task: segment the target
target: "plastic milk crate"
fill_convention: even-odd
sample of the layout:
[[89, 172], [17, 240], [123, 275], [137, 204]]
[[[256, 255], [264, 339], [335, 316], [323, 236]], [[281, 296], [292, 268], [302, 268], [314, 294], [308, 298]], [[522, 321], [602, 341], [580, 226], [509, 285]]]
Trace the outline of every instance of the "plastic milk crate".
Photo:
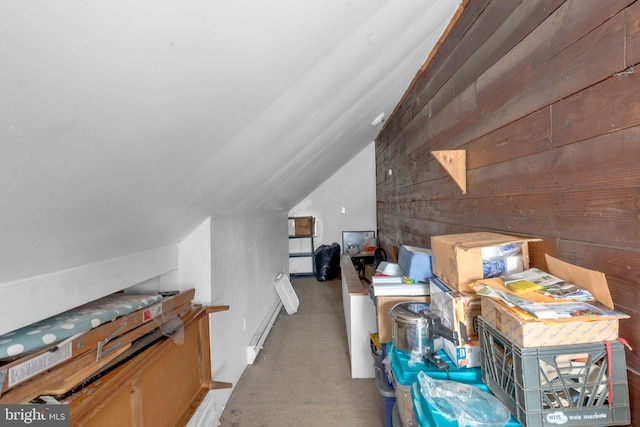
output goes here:
[[630, 406], [624, 345], [618, 341], [544, 347], [520, 347], [479, 317], [479, 331], [483, 354], [482, 363], [483, 380], [489, 388], [509, 409], [524, 426], [534, 427], [626, 425], [630, 423]]

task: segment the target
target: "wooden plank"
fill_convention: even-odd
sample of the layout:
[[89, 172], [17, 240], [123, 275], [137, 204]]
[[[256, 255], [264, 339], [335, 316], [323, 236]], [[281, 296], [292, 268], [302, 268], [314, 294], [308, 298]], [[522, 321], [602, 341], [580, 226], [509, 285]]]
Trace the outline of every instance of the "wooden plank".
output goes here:
[[[522, 89], [532, 89], [523, 80], [533, 71], [546, 68], [546, 64], [556, 64], [551, 68], [559, 71], [562, 69], [554, 58], [558, 58], [570, 65], [569, 58], [577, 59], [586, 52], [598, 57], [609, 43], [602, 43], [603, 38], [622, 25], [621, 16], [614, 16], [632, 1], [626, 0], [603, 2], [596, 0], [567, 0], [559, 7], [524, 40], [497, 62], [491, 69], [478, 79], [480, 93], [492, 94], [487, 96], [493, 99], [495, 105], [504, 104], [504, 100], [512, 96], [510, 92], [517, 93]], [[618, 39], [618, 46], [622, 45], [623, 39]], [[602, 61], [610, 56], [602, 56]], [[559, 73], [551, 73], [552, 78]], [[620, 55], [620, 49], [614, 49]], [[499, 92], [505, 92], [502, 96]], [[589, 50], [589, 46], [594, 50]]]
[[608, 245], [599, 245], [575, 239], [573, 240], [559, 240], [559, 257], [567, 262], [598, 271], [606, 271], [607, 281], [613, 280], [619, 283], [626, 282], [627, 289], [612, 289], [612, 294], [615, 302], [622, 304], [628, 308], [640, 309], [640, 288], [635, 284], [640, 283], [640, 262], [639, 249], [630, 249]]
[[[425, 96], [424, 84], [427, 84], [432, 78], [432, 70], [441, 68], [441, 64], [464, 36], [466, 32], [489, 2], [489, 0], [478, 0], [465, 3], [463, 13], [456, 17], [455, 23], [448, 31], [444, 39], [428, 63], [425, 70], [417, 75], [410, 87], [410, 91], [404, 95], [398, 106], [390, 116], [381, 132], [381, 135], [388, 134], [395, 135], [401, 132], [405, 128], [398, 123], [402, 120], [403, 122], [411, 121], [417, 112], [422, 110], [431, 96], [429, 95]], [[421, 99], [415, 100], [416, 94], [422, 94]]]
[[[549, 107], [522, 118], [476, 140], [470, 142], [460, 147], [467, 150], [467, 164], [469, 170], [509, 160], [550, 149], [551, 125], [551, 113]], [[411, 155], [415, 160], [404, 159], [413, 167], [407, 168], [401, 168], [401, 174], [396, 173], [396, 178], [403, 177], [404, 172], [408, 173], [408, 178], [402, 178], [403, 183], [422, 183], [445, 176], [430, 156], [426, 156], [426, 150], [432, 146], [426, 144]], [[399, 186], [397, 181], [391, 191], [398, 190]], [[413, 139], [416, 135], [408, 135]]]
[[142, 399], [145, 403], [143, 411], [145, 425], [164, 425], [166, 421], [179, 419], [202, 388], [198, 358], [198, 331], [197, 318], [193, 323], [185, 326], [183, 332], [184, 336], [179, 344], [171, 340], [163, 342], [158, 350], [148, 356], [140, 370], [142, 395]]
[[[604, 3], [596, 0], [588, 2], [571, 0], [558, 9], [554, 15], [540, 26], [523, 42], [506, 55], [477, 80], [478, 106], [482, 120], [476, 124], [478, 128], [468, 131], [472, 136], [484, 134], [570, 95], [609, 77], [614, 73], [624, 69], [624, 52], [621, 48], [625, 37], [623, 15], [618, 15], [600, 25], [603, 17], [595, 13]], [[608, 5], [617, 6], [617, 2], [604, 2]]]
[[630, 67], [640, 63], [640, 3], [636, 2], [627, 9], [625, 11], [627, 33], [626, 48], [626, 67]]
[[127, 388], [129, 389], [131, 394], [130, 403], [129, 407], [130, 407], [132, 422], [132, 426], [145, 426], [144, 418], [145, 408], [145, 403], [143, 397], [143, 388], [141, 380], [141, 375], [135, 375]]
[[469, 133], [470, 128], [481, 119], [481, 112], [477, 96], [477, 86], [469, 86], [454, 98], [436, 114], [431, 115], [428, 128], [431, 150], [436, 149], [454, 149], [471, 140], [465, 136]]
[[112, 352], [106, 355], [101, 360], [95, 360], [87, 365], [69, 374], [59, 382], [51, 384], [39, 389], [37, 392], [41, 395], [47, 395], [56, 396], [68, 393], [71, 389], [89, 378], [109, 364], [131, 348], [131, 342], [117, 348]]
[[[469, 191], [473, 198], [442, 200], [445, 194], [452, 191], [443, 188], [447, 183], [427, 183], [404, 188], [398, 195], [392, 208], [396, 214], [418, 219], [426, 212], [431, 220], [453, 222], [491, 229], [507, 228], [530, 234], [554, 235], [557, 230], [559, 237], [572, 238], [572, 233], [584, 233], [595, 242], [609, 239], [602, 232], [631, 229], [636, 230], [635, 186], [640, 180], [640, 171], [636, 166], [636, 159], [640, 157], [640, 128], [631, 128], [617, 133], [594, 139], [587, 144], [567, 146], [552, 153], [522, 159], [515, 163], [496, 166], [497, 170], [478, 171], [478, 182], [474, 181], [474, 175], [470, 172]], [[632, 244], [638, 244], [636, 233], [623, 232], [625, 240]], [[410, 203], [403, 212], [396, 211], [404, 206], [404, 200]], [[486, 213], [482, 218], [475, 218], [478, 211]]]
[[504, 126], [463, 146], [467, 151], [467, 166], [470, 170], [523, 157], [550, 149], [551, 143], [551, 110], [548, 106], [544, 108]]
[[[202, 387], [199, 375], [199, 366], [191, 359], [197, 359], [197, 350], [198, 328], [202, 325], [197, 319], [206, 313], [205, 308], [199, 306], [190, 311], [183, 319], [184, 325], [184, 341], [176, 342], [172, 337], [158, 342], [137, 356], [129, 360], [83, 390], [68, 398], [65, 402], [70, 405], [71, 425], [90, 425], [103, 423], [105, 419], [110, 420], [113, 413], [130, 412], [135, 403], [131, 417], [136, 420], [144, 419], [144, 425], [175, 425], [175, 420], [184, 418], [184, 412], [191, 408], [190, 401], [198, 396]], [[123, 393], [130, 397], [124, 401], [119, 398]]]
[[[474, 34], [478, 31], [476, 22], [483, 16], [489, 16], [484, 13], [488, 7], [491, 7], [492, 1], [483, 0], [469, 2], [465, 7], [464, 13], [459, 17], [446, 38], [425, 69], [419, 76], [408, 101], [411, 105], [409, 109], [415, 112], [422, 110], [435, 94], [439, 92], [452, 75], [473, 52], [473, 48], [466, 48], [469, 44], [475, 42], [474, 35], [483, 38], [481, 34]], [[508, 7], [507, 3], [502, 2], [504, 6]], [[486, 31], [481, 28], [479, 31]]]
[[[443, 109], [453, 98], [449, 94], [457, 95], [464, 91], [485, 71], [507, 52], [515, 46], [554, 10], [563, 0], [551, 0], [547, 1], [509, 2], [492, 1], [475, 20], [464, 36], [464, 43], [460, 43], [451, 50], [442, 62], [433, 64], [428, 70], [429, 79], [423, 79], [423, 85], [418, 87], [420, 95], [417, 99], [422, 101], [424, 107], [429, 100], [431, 113], [435, 115]], [[443, 88], [450, 86], [443, 94]]]
[[427, 220], [489, 230], [501, 230], [508, 233], [549, 236], [572, 240], [585, 240], [606, 245], [614, 235], [617, 246], [640, 247], [640, 231], [637, 226], [637, 209], [638, 189], [623, 189], [551, 194], [535, 194], [523, 196], [496, 196], [480, 198], [443, 199], [436, 202], [418, 201], [397, 204], [392, 213], [407, 221], [418, 221]]
[[[511, 61], [501, 60], [501, 67], [496, 66], [479, 79], [479, 88], [484, 92], [477, 105], [481, 109], [479, 117], [485, 117], [486, 127], [470, 126], [459, 119], [449, 117], [463, 111], [462, 118], [470, 119], [471, 110], [464, 115], [465, 108], [460, 109], [460, 103], [449, 105], [455, 99], [441, 98], [448, 103], [446, 107], [440, 108], [426, 102], [431, 99], [432, 94], [419, 90], [420, 98], [427, 109], [432, 122], [430, 129], [432, 137], [449, 142], [446, 146], [432, 145], [429, 149], [444, 149], [459, 148], [460, 144], [489, 132], [509, 122], [506, 117], [514, 119], [520, 114], [525, 115], [545, 106], [545, 102], [541, 102], [541, 94], [546, 94], [547, 104], [559, 99], [564, 93], [558, 86], [578, 87], [584, 79], [589, 80], [588, 85], [609, 76], [616, 71], [611, 67], [598, 70], [593, 66], [583, 66], [587, 62], [579, 56], [590, 55], [589, 49], [601, 50], [610, 56], [603, 55], [602, 60], [609, 64], [614, 62], [611, 57], [616, 54], [621, 61], [622, 54], [610, 46], [622, 37], [622, 22], [618, 22], [616, 27], [619, 34], [613, 34], [609, 27], [604, 28], [584, 41], [580, 40], [568, 51], [572, 58], [564, 58], [565, 54], [546, 63], [549, 53], [548, 45], [541, 42], [536, 43], [526, 42], [523, 47], [519, 46], [508, 55]], [[600, 7], [594, 9], [584, 8], [585, 12], [571, 18], [573, 32], [567, 30], [565, 24], [542, 30], [530, 36], [547, 39], [548, 35], [545, 31], [554, 31], [558, 37], [564, 37], [563, 42], [568, 43], [576, 41], [586, 32], [590, 31], [591, 27], [585, 29], [585, 25], [596, 25], [604, 19], [592, 11], [600, 12]], [[464, 94], [465, 99], [470, 100], [475, 99], [475, 90], [465, 91], [457, 86], [456, 95]], [[625, 2], [607, 3], [607, 14], [620, 9]], [[524, 105], [523, 99], [531, 105], [522, 112], [507, 104], [517, 100], [518, 107]], [[439, 116], [445, 116], [440, 120], [444, 123], [454, 123], [456, 127], [437, 126]], [[563, 44], [554, 39], [554, 52], [559, 52]], [[577, 64], [573, 69], [560, 70], [563, 64]], [[576, 13], [571, 7], [564, 7], [563, 14]], [[544, 56], [535, 61], [536, 50], [544, 52]], [[492, 118], [491, 111], [503, 106], [502, 110]], [[559, 79], [556, 83], [548, 81], [553, 75], [558, 75]], [[574, 93], [576, 89], [567, 89], [566, 94]], [[562, 18], [554, 18], [551, 23], [556, 23]], [[540, 80], [541, 87], [533, 87]], [[537, 11], [544, 16], [543, 8]], [[528, 7], [535, 2], [526, 2]], [[604, 38], [596, 43], [597, 37]], [[519, 19], [526, 19], [524, 14]], [[561, 73], [553, 73], [554, 69]]]
[[640, 171], [637, 166], [637, 161], [640, 157], [640, 125], [577, 143], [515, 159], [480, 169], [469, 170], [467, 176], [468, 195], [479, 197], [527, 195], [525, 194], [563, 193], [581, 191], [605, 191], [611, 189], [636, 187], [640, 179]]
[[343, 276], [343, 280], [346, 284], [347, 290], [348, 288], [349, 295], [368, 295], [368, 290], [364, 288], [359, 276], [354, 267], [353, 262], [350, 256], [346, 255], [342, 255], [340, 258], [341, 273]]
[[[465, 62], [455, 69], [454, 79], [456, 87], [460, 90], [467, 87], [476, 81], [480, 75], [486, 71], [503, 56], [511, 50], [552, 14], [565, 0], [547, 0], [541, 1], [508, 2], [493, 1], [489, 8], [491, 16], [495, 14], [496, 22], [487, 23], [480, 19], [473, 25], [481, 27], [476, 32], [487, 31], [480, 29], [487, 24], [493, 30], [482, 44], [476, 42], [476, 34], [469, 35], [474, 39], [475, 45], [471, 45], [472, 54]], [[500, 6], [499, 10], [495, 10], [494, 4]], [[504, 6], [511, 6], [507, 10]], [[488, 13], [484, 12], [482, 18]]]
[[463, 225], [468, 227], [492, 230], [502, 230], [509, 233], [551, 236], [570, 240], [577, 239], [604, 244], [610, 243], [613, 235], [617, 245], [631, 247], [640, 247], [640, 230], [637, 226], [637, 211], [638, 189], [618, 189], [597, 191], [548, 194], [535, 194], [523, 196], [500, 196], [454, 200], [439, 200], [437, 204], [430, 204], [434, 221]]
[[637, 94], [640, 90], [640, 69], [638, 73], [622, 74], [608, 79], [552, 105], [553, 129], [553, 143], [555, 147], [591, 138], [629, 127], [640, 125], [640, 105]]

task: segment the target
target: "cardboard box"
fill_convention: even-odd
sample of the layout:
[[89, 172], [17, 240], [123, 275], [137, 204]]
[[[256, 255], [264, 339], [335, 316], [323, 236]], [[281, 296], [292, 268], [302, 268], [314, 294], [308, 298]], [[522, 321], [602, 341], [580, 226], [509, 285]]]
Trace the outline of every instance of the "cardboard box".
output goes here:
[[375, 273], [375, 269], [374, 269], [372, 264], [365, 264], [364, 269], [364, 277], [367, 282], [370, 283], [372, 282], [372, 278]]
[[580, 344], [593, 342], [615, 340], [618, 336], [618, 320], [608, 320], [553, 323], [533, 320], [525, 320], [514, 314], [499, 302], [484, 296], [481, 301], [482, 318], [515, 343], [522, 347], [537, 347]]
[[458, 333], [459, 345], [455, 346], [453, 342], [443, 338], [443, 349], [458, 368], [468, 368], [481, 366], [481, 350], [478, 339], [477, 319], [481, 312], [481, 298], [476, 294], [463, 293], [459, 291], [448, 288], [443, 282], [436, 278], [430, 278], [430, 311], [440, 317], [442, 325]]
[[514, 272], [529, 268], [528, 241], [536, 241], [540, 239], [524, 239], [512, 236], [486, 232], [469, 233], [435, 236], [431, 236], [431, 247], [434, 257], [433, 270], [436, 276], [449, 286], [454, 289], [466, 292], [475, 292], [468, 285], [475, 281], [484, 278], [483, 267], [483, 251], [485, 260], [489, 256], [486, 252], [497, 252], [493, 250], [511, 244], [520, 245], [520, 256], [509, 258], [508, 262], [522, 263], [518, 269], [508, 268], [508, 272]]
[[315, 235], [315, 218], [311, 216], [306, 217], [296, 217], [290, 218], [289, 233], [290, 236], [310, 236]]
[[477, 317], [481, 315], [481, 297], [474, 293], [463, 293], [459, 291], [449, 289], [443, 282], [436, 278], [430, 279], [430, 294], [431, 300], [430, 307], [430, 311], [439, 316], [443, 325], [457, 333], [461, 345], [468, 344], [478, 339]]
[[481, 366], [482, 358], [482, 350], [479, 341], [472, 341], [471, 343], [460, 346], [455, 346], [454, 343], [446, 339], [443, 339], [443, 349], [458, 369], [459, 368], [473, 368]]
[[[618, 338], [619, 319], [590, 320], [586, 321], [582, 318], [575, 318], [557, 319], [552, 321], [526, 320], [516, 314], [503, 304], [488, 297], [481, 297], [481, 310], [483, 319], [519, 346], [524, 347], [538, 347], [562, 345], [583, 344], [595, 342], [614, 340]], [[599, 302], [612, 309], [613, 303], [605, 277], [603, 273], [576, 266], [546, 255], [546, 259], [550, 274], [589, 290]]]
[[430, 303], [430, 298], [427, 294], [423, 296], [376, 296], [376, 312], [377, 324], [378, 338], [381, 343], [387, 343], [392, 341], [393, 321], [390, 316], [389, 312], [393, 306], [399, 303], [411, 301], [426, 303]]

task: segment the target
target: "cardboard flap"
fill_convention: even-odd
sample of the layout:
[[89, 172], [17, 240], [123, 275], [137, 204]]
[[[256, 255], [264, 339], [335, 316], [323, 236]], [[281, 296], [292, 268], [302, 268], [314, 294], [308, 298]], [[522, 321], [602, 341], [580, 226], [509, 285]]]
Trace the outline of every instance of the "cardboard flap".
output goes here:
[[455, 243], [454, 246], [461, 249], [466, 250], [479, 247], [495, 246], [512, 243], [519, 243], [539, 241], [542, 240], [537, 238], [527, 239], [514, 236], [497, 234], [495, 233], [474, 233], [473, 239], [466, 238], [464, 242]]
[[549, 269], [549, 273], [562, 279], [584, 288], [590, 292], [595, 298], [599, 302], [609, 308], [614, 309], [614, 305], [604, 273], [597, 271], [591, 270], [564, 262], [549, 255], [545, 254], [547, 265]]

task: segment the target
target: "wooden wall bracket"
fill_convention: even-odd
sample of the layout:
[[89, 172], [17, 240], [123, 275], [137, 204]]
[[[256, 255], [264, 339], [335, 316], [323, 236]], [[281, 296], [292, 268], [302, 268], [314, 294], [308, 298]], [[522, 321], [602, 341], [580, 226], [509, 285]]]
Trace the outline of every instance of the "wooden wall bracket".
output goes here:
[[466, 194], [466, 150], [442, 150], [440, 151], [431, 151], [432, 154], [444, 168], [454, 180], [461, 190], [463, 194]]

